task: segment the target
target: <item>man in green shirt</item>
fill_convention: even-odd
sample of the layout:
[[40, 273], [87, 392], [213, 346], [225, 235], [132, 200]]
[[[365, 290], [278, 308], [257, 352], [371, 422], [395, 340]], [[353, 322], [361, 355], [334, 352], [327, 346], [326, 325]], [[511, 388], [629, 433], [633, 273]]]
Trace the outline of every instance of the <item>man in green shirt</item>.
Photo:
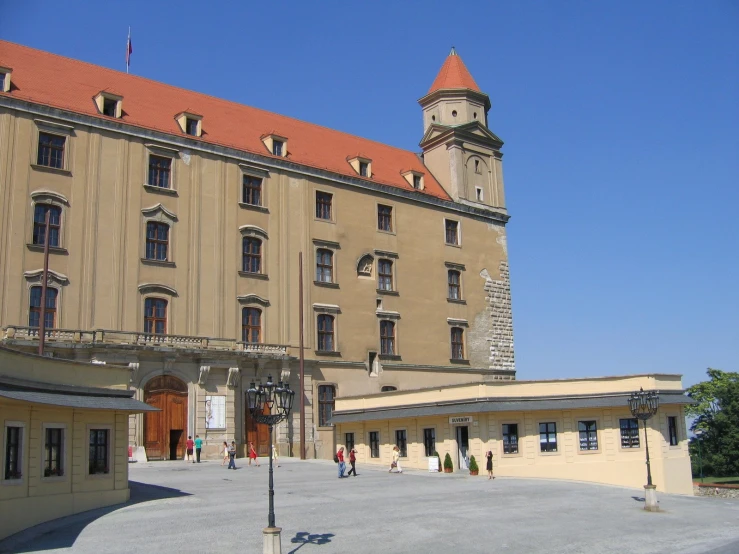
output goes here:
[[200, 459], [202, 444], [202, 439], [200, 439], [198, 435], [196, 435], [194, 443], [195, 443], [196, 457], [197, 463], [200, 463]]

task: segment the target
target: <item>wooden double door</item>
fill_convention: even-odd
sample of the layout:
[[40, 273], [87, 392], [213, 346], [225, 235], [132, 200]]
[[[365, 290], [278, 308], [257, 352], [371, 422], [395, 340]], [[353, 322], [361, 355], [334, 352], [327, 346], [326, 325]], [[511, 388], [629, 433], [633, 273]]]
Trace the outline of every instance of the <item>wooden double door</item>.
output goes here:
[[187, 414], [188, 396], [186, 383], [173, 376], [167, 375], [154, 378], [145, 386], [144, 395], [144, 401], [148, 404], [159, 409], [159, 412], [146, 412], [144, 429], [145, 437], [145, 446], [148, 459], [161, 460], [183, 459], [185, 454], [187, 426]]
[[[259, 457], [271, 455], [271, 448], [269, 440], [269, 425], [257, 423], [253, 417], [247, 403], [247, 407], [245, 417], [246, 424], [247, 446], [246, 452], [248, 456], [248, 443], [252, 441]], [[270, 414], [269, 409], [265, 405], [263, 413]]]

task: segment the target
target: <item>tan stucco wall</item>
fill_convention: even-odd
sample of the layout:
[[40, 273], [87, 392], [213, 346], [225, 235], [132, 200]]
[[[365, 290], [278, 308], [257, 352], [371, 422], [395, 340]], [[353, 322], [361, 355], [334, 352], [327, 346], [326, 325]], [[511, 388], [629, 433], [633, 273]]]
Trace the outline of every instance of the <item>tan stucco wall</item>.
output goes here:
[[[486, 476], [484, 454], [488, 449], [494, 452], [494, 475], [508, 477], [564, 479], [640, 488], [646, 483], [644, 431], [640, 430], [640, 448], [621, 449], [619, 419], [632, 417], [625, 406], [623, 409], [597, 409], [537, 412], [494, 412], [474, 415], [472, 423], [467, 424], [469, 431], [469, 454], [475, 456], [482, 476]], [[446, 453], [450, 453], [456, 471], [459, 471], [455, 426], [449, 423], [452, 416], [443, 416], [340, 424], [336, 426], [338, 446], [345, 446], [345, 433], [354, 433], [358, 464], [368, 463], [390, 465], [396, 430], [406, 429], [408, 457], [401, 459], [401, 464], [411, 468], [428, 469], [428, 460], [425, 456], [423, 441], [423, 428], [436, 429], [436, 448], [443, 462]], [[684, 416], [681, 406], [668, 406], [661, 407], [657, 416], [649, 422], [649, 443], [653, 481], [660, 492], [692, 495], [692, 482]], [[598, 451], [580, 451], [577, 424], [579, 420], [596, 420], [598, 428]], [[540, 453], [538, 427], [539, 422], [555, 422], [557, 426], [558, 453]], [[502, 424], [518, 423], [519, 435], [519, 454], [504, 455], [501, 434]], [[678, 416], [678, 446], [669, 446], [667, 415]], [[368, 439], [369, 431], [380, 431], [380, 458], [370, 458]]]
[[[0, 423], [3, 435], [3, 453], [6, 440], [5, 429], [9, 422], [21, 423], [23, 427], [22, 452], [21, 457], [22, 479], [4, 480], [4, 472], [0, 475], [0, 539], [23, 529], [45, 521], [100, 507], [121, 503], [129, 500], [127, 443], [128, 417], [127, 413], [90, 410], [79, 410], [0, 400]], [[43, 477], [44, 437], [44, 424], [63, 425], [64, 431], [63, 460], [64, 475], [60, 477]], [[89, 428], [109, 428], [111, 432], [111, 460], [110, 472], [105, 475], [88, 475]]]

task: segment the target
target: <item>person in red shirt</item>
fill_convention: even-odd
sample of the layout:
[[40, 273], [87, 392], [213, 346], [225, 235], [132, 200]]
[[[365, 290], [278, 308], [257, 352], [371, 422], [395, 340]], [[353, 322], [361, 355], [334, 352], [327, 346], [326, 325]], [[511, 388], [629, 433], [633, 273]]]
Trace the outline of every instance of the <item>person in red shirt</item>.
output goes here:
[[344, 474], [346, 466], [344, 459], [344, 447], [341, 447], [337, 453], [338, 463], [338, 478], [344, 478], [345, 476]]
[[193, 464], [195, 461], [193, 454], [194, 448], [194, 441], [192, 440], [192, 436], [188, 436], [188, 438], [186, 442], [186, 450], [185, 461], [191, 460]]
[[347, 474], [347, 477], [353, 473], [355, 477], [357, 475], [356, 470], [355, 464], [356, 462], [356, 452], [354, 448], [351, 448], [349, 452], [349, 462], [351, 466], [351, 468]]

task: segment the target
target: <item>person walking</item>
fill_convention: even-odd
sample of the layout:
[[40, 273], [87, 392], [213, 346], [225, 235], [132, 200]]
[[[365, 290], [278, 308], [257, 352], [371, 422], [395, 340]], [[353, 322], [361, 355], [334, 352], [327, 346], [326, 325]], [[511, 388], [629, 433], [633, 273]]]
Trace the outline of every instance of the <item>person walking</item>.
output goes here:
[[353, 474], [355, 476], [357, 475], [356, 470], [355, 464], [356, 462], [356, 452], [354, 448], [352, 447], [349, 452], [349, 462], [351, 466], [351, 468], [347, 474], [347, 477]]
[[248, 465], [251, 466], [251, 463], [253, 459], [257, 468], [260, 465], [258, 461], [257, 453], [254, 447], [253, 442], [249, 442], [248, 447], [248, 456], [249, 460]]
[[344, 447], [340, 447], [336, 455], [338, 460], [338, 478], [344, 478], [345, 476], [344, 474], [346, 466], [344, 459]]
[[186, 450], [185, 461], [192, 461], [192, 463], [195, 463], [194, 456], [193, 458], [194, 441], [192, 440], [192, 436], [188, 436], [188, 438], [186, 442]]
[[232, 441], [231, 444], [228, 449], [229, 460], [229, 464], [227, 469], [232, 469], [236, 470], [235, 462], [236, 448], [235, 441]]
[[277, 450], [274, 444], [272, 446], [271, 453], [273, 464], [273, 466], [278, 467], [280, 467], [279, 463]]
[[200, 463], [201, 452], [202, 448], [202, 439], [199, 438], [199, 435], [196, 435], [195, 438], [194, 443], [195, 447], [196, 459], [197, 463]]
[[223, 443], [223, 453], [222, 466], [226, 464], [226, 463], [229, 459], [229, 448], [228, 444], [225, 440]]
[[492, 451], [489, 450], [486, 454], [486, 460], [487, 458], [486, 467], [487, 472], [488, 470], [489, 480], [494, 479], [493, 472], [493, 455]]
[[399, 460], [400, 456], [400, 452], [399, 448], [396, 444], [393, 448], [393, 452], [391, 465], [389, 471], [390, 473], [394, 467], [397, 471], [397, 473], [402, 473], [402, 468]]

